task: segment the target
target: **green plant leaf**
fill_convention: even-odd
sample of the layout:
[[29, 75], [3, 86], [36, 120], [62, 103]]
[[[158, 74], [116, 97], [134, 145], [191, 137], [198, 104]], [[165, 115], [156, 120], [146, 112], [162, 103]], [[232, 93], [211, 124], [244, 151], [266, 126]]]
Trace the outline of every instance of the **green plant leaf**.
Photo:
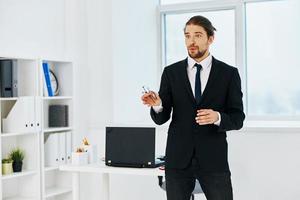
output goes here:
[[10, 152], [9, 157], [11, 159], [15, 162], [19, 162], [23, 161], [24, 157], [25, 157], [25, 153], [24, 150], [23, 150], [19, 148], [16, 148], [14, 149]]

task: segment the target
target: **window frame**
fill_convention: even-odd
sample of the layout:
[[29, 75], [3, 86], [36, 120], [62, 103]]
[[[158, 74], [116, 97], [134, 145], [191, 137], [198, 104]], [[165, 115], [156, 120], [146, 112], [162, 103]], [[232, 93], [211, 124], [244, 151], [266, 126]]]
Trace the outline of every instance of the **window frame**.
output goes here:
[[[277, 121], [278, 122], [276, 127], [286, 127], [286, 124], [290, 122], [294, 124], [299, 124], [295, 121], [300, 121], [300, 115], [286, 115], [282, 116], [278, 115], [249, 115], [248, 112], [247, 74], [247, 51], [246, 18], [246, 5], [249, 3], [253, 3], [273, 1], [287, 1], [285, 0], [233, 0], [223, 1], [213, 0], [211, 1], [206, 1], [185, 3], [167, 4], [158, 6], [159, 20], [159, 48], [160, 46], [159, 55], [160, 69], [157, 71], [159, 72], [158, 77], [160, 77], [164, 67], [166, 66], [166, 20], [166, 15], [171, 14], [178, 14], [198, 12], [218, 11], [227, 10], [233, 10], [235, 14], [235, 46], [236, 50], [235, 54], [236, 58], [236, 64], [238, 68], [241, 77], [242, 85], [242, 90], [244, 95], [243, 99], [244, 103], [244, 108], [246, 115], [246, 121], [257, 121], [261, 122], [264, 121], [268, 122], [273, 121], [271, 122]], [[300, 122], [299, 127], [300, 129]]]

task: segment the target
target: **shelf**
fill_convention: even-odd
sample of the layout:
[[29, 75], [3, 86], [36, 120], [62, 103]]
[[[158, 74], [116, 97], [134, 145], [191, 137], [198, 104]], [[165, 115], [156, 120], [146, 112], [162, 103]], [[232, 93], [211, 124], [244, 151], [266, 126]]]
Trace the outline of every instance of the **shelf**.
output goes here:
[[36, 134], [37, 136], [38, 132], [30, 132], [28, 133], [1, 133], [1, 136], [2, 138], [7, 137], [21, 136], [32, 135]]
[[2, 199], [4, 200], [35, 200], [38, 198], [31, 197], [19, 196], [16, 196], [12, 197], [8, 197]]
[[21, 172], [17, 172], [7, 175], [2, 175], [2, 180], [6, 180], [16, 178], [27, 176], [34, 175], [38, 173], [34, 170], [24, 170]]
[[60, 128], [52, 128], [44, 129], [44, 133], [58, 132], [71, 131], [72, 129], [72, 127], [64, 127]]
[[45, 168], [45, 172], [47, 172], [57, 170], [59, 169], [59, 166], [48, 166], [46, 167]]
[[72, 61], [68, 60], [59, 60], [52, 58], [44, 58], [43, 61], [46, 62], [52, 62], [59, 63], [68, 64], [72, 64]]
[[18, 100], [18, 97], [1, 97], [0, 100], [3, 101], [14, 101]]
[[60, 195], [65, 194], [72, 192], [72, 189], [71, 188], [67, 188], [55, 186], [54, 187], [46, 188], [46, 193], [45, 197], [48, 198]]
[[26, 57], [14, 56], [1, 54], [0, 60], [14, 59], [23, 60], [35, 61], [37, 59], [34, 57]]
[[43, 97], [44, 100], [70, 100], [74, 97], [70, 96], [54, 96], [50, 97]]

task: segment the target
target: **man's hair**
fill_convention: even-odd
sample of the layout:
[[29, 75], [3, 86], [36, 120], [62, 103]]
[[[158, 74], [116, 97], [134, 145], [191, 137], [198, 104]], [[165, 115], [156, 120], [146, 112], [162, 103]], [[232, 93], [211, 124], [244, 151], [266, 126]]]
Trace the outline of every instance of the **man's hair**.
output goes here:
[[210, 36], [214, 36], [214, 31], [216, 31], [216, 29], [208, 19], [202, 16], [198, 15], [196, 16], [194, 16], [187, 21], [185, 25], [184, 32], [185, 30], [187, 25], [196, 25], [200, 26], [204, 28], [206, 32], [208, 37]]

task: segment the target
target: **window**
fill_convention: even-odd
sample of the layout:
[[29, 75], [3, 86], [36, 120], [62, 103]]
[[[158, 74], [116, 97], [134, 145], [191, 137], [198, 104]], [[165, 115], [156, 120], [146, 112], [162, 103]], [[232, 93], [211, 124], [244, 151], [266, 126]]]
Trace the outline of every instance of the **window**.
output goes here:
[[209, 1], [207, 0], [160, 0], [160, 3], [163, 4], [168, 4], [183, 3], [194, 2]]
[[231, 65], [235, 65], [235, 35], [234, 10], [222, 10], [218, 11], [202, 12], [197, 13], [173, 14], [169, 14], [165, 15], [165, 28], [166, 56], [165, 60], [167, 66], [168, 65], [183, 59], [187, 57], [187, 51], [185, 46], [183, 30], [186, 22], [193, 16], [198, 15], [202, 15], [209, 19], [217, 30], [215, 33], [215, 40], [211, 47], [210, 51], [216, 58], [226, 62]]
[[246, 22], [247, 26], [246, 31], [247, 35], [246, 39], [247, 45], [247, 83], [248, 105], [248, 115], [275, 115], [279, 116], [288, 115], [300, 115], [300, 83], [299, 85], [300, 63], [299, 55], [300, 49], [300, 29], [299, 25], [300, 13], [300, 1], [272, 1], [246, 4]]
[[[207, 3], [200, 1], [196, 4], [187, 2], [184, 6], [176, 5], [181, 0], [161, 0], [161, 16], [163, 16], [163, 52], [162, 65], [167, 65], [186, 58], [187, 54], [184, 41], [183, 30], [186, 21], [191, 17], [195, 15], [202, 15], [208, 18], [217, 29], [215, 40], [211, 47], [210, 52], [217, 58], [231, 65], [238, 67], [241, 76], [244, 96], [244, 104], [247, 115], [265, 119], [279, 118], [280, 119], [287, 119], [300, 115], [300, 82], [298, 77], [300, 73], [300, 59], [299, 55], [300, 49], [300, 26], [297, 25], [300, 18], [300, 1], [294, 0], [265, 0], [260, 1], [252, 0], [222, 1], [211, 1]], [[173, 3], [173, 5], [163, 5], [163, 4]], [[194, 11], [199, 9], [199, 13]]]

